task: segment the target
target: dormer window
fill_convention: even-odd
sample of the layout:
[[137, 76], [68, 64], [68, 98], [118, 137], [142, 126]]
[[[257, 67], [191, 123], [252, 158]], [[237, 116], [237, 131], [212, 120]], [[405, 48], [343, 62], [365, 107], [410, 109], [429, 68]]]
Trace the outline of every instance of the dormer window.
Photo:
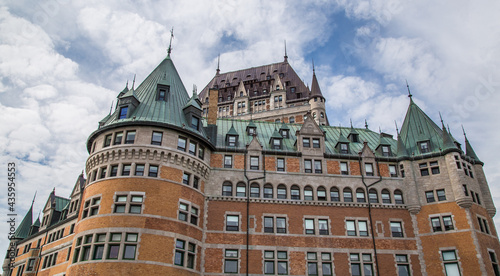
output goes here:
[[[351, 133], [348, 138], [350, 138], [351, 142], [359, 142], [359, 135], [355, 133]], [[323, 114], [322, 112], [321, 114]]]
[[280, 132], [283, 138], [289, 138], [289, 131], [285, 129], [282, 129]]
[[228, 95], [227, 100], [230, 101], [231, 101], [231, 95]]
[[237, 143], [237, 139], [238, 137], [234, 135], [228, 135], [227, 138], [227, 146], [232, 147], [236, 147]]
[[157, 95], [156, 100], [159, 101], [167, 101], [168, 99], [169, 90], [169, 86], [159, 85], [158, 86], [157, 91]]
[[391, 155], [390, 150], [390, 146], [383, 146], [385, 145], [381, 146], [382, 154], [384, 156], [389, 156]]
[[191, 119], [191, 128], [195, 129], [196, 130], [200, 129], [199, 128], [199, 118], [195, 116], [192, 116]]
[[272, 148], [275, 149], [282, 149], [282, 139], [274, 138], [272, 140]]
[[296, 92], [296, 88], [295, 87], [291, 87], [290, 90], [291, 93], [295, 93]]
[[346, 143], [340, 143], [340, 153], [343, 154], [348, 154], [349, 152], [349, 145]]
[[430, 146], [429, 141], [422, 141], [424, 142], [419, 142], [419, 148], [421, 153], [426, 153], [430, 152]]
[[123, 119], [127, 118], [128, 106], [123, 106], [125, 107], [121, 107], [120, 110], [119, 118], [117, 119]]

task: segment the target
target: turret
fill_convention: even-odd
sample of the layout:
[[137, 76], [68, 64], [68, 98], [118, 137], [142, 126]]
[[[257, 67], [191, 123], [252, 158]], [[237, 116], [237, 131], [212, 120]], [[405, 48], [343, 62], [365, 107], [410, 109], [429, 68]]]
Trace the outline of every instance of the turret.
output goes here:
[[323, 96], [315, 73], [314, 64], [313, 65], [313, 76], [311, 86], [309, 101], [311, 112], [312, 117], [318, 125], [329, 125], [326, 116], [325, 103], [325, 99]]

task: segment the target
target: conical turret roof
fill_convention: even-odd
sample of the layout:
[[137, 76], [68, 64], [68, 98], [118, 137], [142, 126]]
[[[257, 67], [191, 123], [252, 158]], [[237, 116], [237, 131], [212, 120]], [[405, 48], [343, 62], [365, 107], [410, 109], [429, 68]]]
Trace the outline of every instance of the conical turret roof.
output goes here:
[[313, 69], [313, 75], [311, 87], [311, 91], [310, 98], [319, 97], [320, 97], [324, 98], [321, 91], [320, 87], [315, 74], [315, 72]]
[[14, 234], [14, 238], [17, 239], [22, 239], [26, 238], [29, 234], [31, 227], [33, 223], [32, 218], [33, 214], [33, 205], [31, 205], [31, 206], [27, 213], [19, 225]]

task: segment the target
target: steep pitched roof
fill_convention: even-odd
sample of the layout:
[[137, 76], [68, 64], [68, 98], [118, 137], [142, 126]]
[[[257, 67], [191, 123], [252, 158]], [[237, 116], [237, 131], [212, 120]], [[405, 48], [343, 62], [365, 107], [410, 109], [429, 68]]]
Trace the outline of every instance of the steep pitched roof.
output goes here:
[[464, 132], [466, 148], [466, 156], [473, 158], [475, 160], [480, 162], [480, 160], [477, 156], [465, 134], [465, 132]]
[[17, 228], [14, 234], [14, 238], [17, 239], [22, 239], [26, 238], [29, 234], [31, 227], [32, 223], [33, 224], [32, 220], [33, 212], [33, 205], [31, 205], [31, 206], [27, 213]]
[[313, 69], [313, 74], [311, 88], [310, 98], [319, 97], [320, 97], [324, 98], [321, 91], [320, 87], [315, 74], [315, 72]]

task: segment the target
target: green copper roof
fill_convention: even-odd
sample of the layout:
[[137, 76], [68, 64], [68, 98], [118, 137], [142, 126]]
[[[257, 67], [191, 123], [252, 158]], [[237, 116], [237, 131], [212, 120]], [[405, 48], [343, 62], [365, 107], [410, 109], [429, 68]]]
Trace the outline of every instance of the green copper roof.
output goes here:
[[[133, 96], [140, 102], [127, 119], [117, 119], [120, 111], [118, 107], [112, 115], [105, 119], [105, 121], [100, 128], [116, 124], [130, 122], [138, 123], [142, 122], [157, 123], [163, 123], [183, 128], [186, 126], [190, 126], [190, 122], [187, 122], [183, 112], [183, 108], [190, 104], [200, 109], [201, 108], [196, 100], [197, 96], [190, 98], [174, 65], [170, 57], [166, 57], [150, 74], [137, 88], [128, 90], [125, 94], [120, 93], [119, 97], [122, 98], [129, 96]], [[157, 96], [158, 84], [169, 86], [167, 101], [157, 100]], [[204, 129], [196, 130], [186, 127], [186, 129], [206, 137]]]
[[202, 110], [201, 106], [200, 105], [197, 100], [198, 98], [196, 94], [197, 93], [193, 93], [193, 95], [189, 100], [184, 107], [185, 108], [190, 107], [188, 106], [192, 106], [200, 110]]
[[33, 225], [33, 226], [38, 227], [40, 227], [41, 223], [40, 224], [40, 220], [38, 217], [37, 219]]
[[68, 203], [69, 205], [70, 199], [65, 198], [57, 196], [55, 196], [55, 211], [61, 212]]
[[[251, 121], [223, 118], [217, 119], [217, 141], [216, 148], [221, 149], [234, 149], [244, 150], [254, 137], [245, 135], [247, 126]], [[257, 137], [263, 147], [264, 150], [290, 152], [296, 152], [297, 150], [295, 143], [297, 139], [296, 135], [296, 131], [302, 129], [302, 124], [286, 124], [290, 130], [289, 135], [289, 139], [282, 139], [282, 149], [278, 150], [272, 149], [272, 145], [268, 144], [276, 129], [276, 124], [273, 122], [253, 121], [257, 129]], [[335, 147], [340, 137], [340, 129], [345, 134], [350, 128], [335, 127], [329, 126], [322, 126], [325, 136], [325, 143], [326, 149], [323, 151], [328, 154], [337, 154], [339, 153]], [[379, 134], [367, 129], [355, 129], [359, 134], [360, 141], [367, 141], [369, 147], [374, 151], [378, 145], [379, 141]], [[235, 147], [230, 147], [226, 146], [226, 134], [239, 135], [238, 145]], [[350, 152], [355, 156], [363, 147], [363, 143], [350, 143]], [[394, 154], [397, 147], [397, 141], [392, 139], [387, 139]], [[345, 137], [341, 140], [348, 142], [349, 142]], [[376, 156], [380, 156], [379, 152], [375, 152]]]
[[443, 130], [435, 123], [415, 104], [410, 97], [410, 103], [401, 130], [400, 135], [402, 142], [410, 155], [416, 156], [421, 154], [419, 147], [419, 142], [428, 141], [430, 142], [429, 153], [438, 152], [450, 148], [456, 148], [455, 145], [448, 143], [444, 143], [443, 138]]
[[281, 134], [279, 133], [277, 129], [275, 129], [271, 137], [272, 138], [281, 139], [283, 138]]
[[473, 149], [468, 140], [466, 136], [465, 138], [466, 150], [466, 155], [476, 160], [476, 161], [480, 161]]
[[397, 144], [397, 156], [401, 157], [405, 157], [409, 156], [406, 148], [402, 141], [402, 139], [400, 134], [398, 131]]
[[14, 234], [14, 238], [18, 239], [22, 239], [26, 238], [29, 234], [32, 223], [32, 212], [33, 206], [31, 206], [27, 213], [19, 225]]

